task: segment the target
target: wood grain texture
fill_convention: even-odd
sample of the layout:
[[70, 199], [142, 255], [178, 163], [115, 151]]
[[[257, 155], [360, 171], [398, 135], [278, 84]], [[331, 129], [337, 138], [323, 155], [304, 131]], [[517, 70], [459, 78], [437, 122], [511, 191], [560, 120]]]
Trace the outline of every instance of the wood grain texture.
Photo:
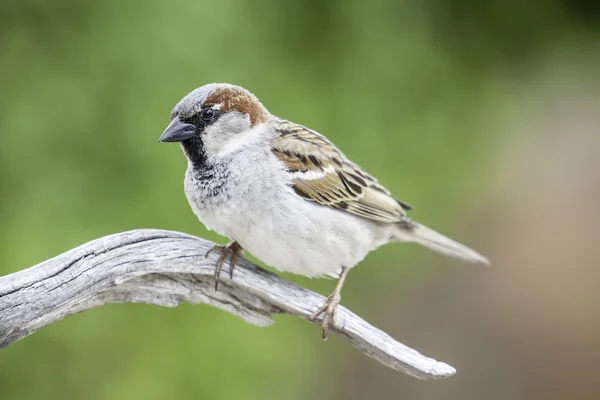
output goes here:
[[[325, 297], [294, 284], [245, 260], [238, 260], [233, 281], [228, 277], [229, 265], [225, 265], [218, 292], [214, 290], [214, 267], [218, 254], [204, 255], [214, 243], [182, 233], [162, 230], [135, 230], [99, 238], [32, 267], [0, 278], [0, 348], [8, 346], [16, 341], [68, 316], [94, 307], [112, 303], [143, 303], [172, 307], [182, 302], [207, 304], [229, 312], [254, 325], [267, 326], [273, 322], [271, 315], [285, 313], [300, 317], [307, 321], [310, 314], [326, 301]], [[438, 379], [453, 376], [455, 369], [444, 363], [431, 359], [400, 343], [340, 305], [336, 317], [337, 328], [332, 330], [347, 340], [360, 351], [387, 366], [421, 379]], [[315, 330], [315, 341], [320, 336]]]

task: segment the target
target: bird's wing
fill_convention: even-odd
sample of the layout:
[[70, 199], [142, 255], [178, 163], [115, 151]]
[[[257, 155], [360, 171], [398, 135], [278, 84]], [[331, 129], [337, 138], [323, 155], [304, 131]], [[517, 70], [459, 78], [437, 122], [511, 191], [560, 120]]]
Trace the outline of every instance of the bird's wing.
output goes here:
[[304, 199], [347, 212], [375, 221], [391, 223], [406, 221], [406, 211], [412, 208], [406, 204], [395, 200], [391, 195], [390, 191], [378, 183], [377, 180], [345, 157], [343, 153], [322, 135], [303, 126], [284, 120], [278, 120], [276, 124], [278, 134], [273, 142], [272, 150], [279, 159], [284, 162], [292, 178], [293, 187], [296, 193]]

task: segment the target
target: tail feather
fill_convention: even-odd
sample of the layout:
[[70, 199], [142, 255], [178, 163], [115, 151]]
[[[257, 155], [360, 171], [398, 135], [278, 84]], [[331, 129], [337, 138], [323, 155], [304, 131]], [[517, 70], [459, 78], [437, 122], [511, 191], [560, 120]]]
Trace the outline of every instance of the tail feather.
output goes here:
[[412, 221], [405, 225], [401, 225], [401, 233], [398, 240], [404, 241], [408, 241], [417, 243], [448, 256], [461, 259], [470, 262], [491, 265], [489, 260], [477, 252], [421, 224]]

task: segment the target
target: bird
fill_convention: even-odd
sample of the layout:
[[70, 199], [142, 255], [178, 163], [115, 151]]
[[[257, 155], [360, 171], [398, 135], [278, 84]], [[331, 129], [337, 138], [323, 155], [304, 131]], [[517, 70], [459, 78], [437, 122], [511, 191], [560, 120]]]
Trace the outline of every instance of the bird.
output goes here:
[[312, 277], [337, 278], [337, 284], [329, 297], [308, 319], [321, 324], [321, 337], [327, 339], [329, 328], [335, 329], [336, 310], [341, 301], [341, 291], [349, 271], [366, 257], [368, 253], [386, 244], [400, 242], [415, 242], [445, 255], [480, 264], [491, 264], [487, 259], [475, 251], [409, 218], [410, 205], [397, 199], [374, 177], [349, 159], [327, 138], [314, 130], [271, 114], [255, 95], [243, 87], [225, 83], [210, 83], [195, 89], [180, 100], [170, 113], [170, 122], [158, 141], [179, 143], [188, 161], [184, 181], [185, 194], [192, 210], [206, 228], [232, 241], [224, 246], [215, 246], [205, 253], [220, 252], [214, 275], [215, 287], [217, 291], [223, 263], [229, 258], [231, 280], [237, 259], [246, 251], [276, 270]]

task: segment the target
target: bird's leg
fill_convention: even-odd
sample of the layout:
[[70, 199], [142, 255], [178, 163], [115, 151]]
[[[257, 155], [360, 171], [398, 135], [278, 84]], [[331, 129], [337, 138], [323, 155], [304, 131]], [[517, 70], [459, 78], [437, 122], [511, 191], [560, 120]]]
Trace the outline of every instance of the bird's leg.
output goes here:
[[323, 319], [321, 324], [323, 341], [327, 339], [329, 326], [334, 327], [335, 312], [341, 300], [341, 291], [345, 280], [349, 270], [350, 269], [343, 266], [337, 283], [333, 293], [328, 297], [327, 302], [314, 312], [308, 319], [312, 321], [322, 314], [324, 314]]
[[235, 267], [235, 263], [238, 257], [243, 254], [243, 248], [235, 241], [233, 241], [228, 244], [224, 246], [216, 245], [207, 251], [205, 257], [209, 256], [211, 252], [216, 251], [222, 252], [216, 265], [214, 277], [215, 281], [215, 290], [219, 289], [218, 288], [219, 279], [223, 264], [229, 256], [230, 262], [230, 279], [234, 278], [233, 277], [233, 272]]

